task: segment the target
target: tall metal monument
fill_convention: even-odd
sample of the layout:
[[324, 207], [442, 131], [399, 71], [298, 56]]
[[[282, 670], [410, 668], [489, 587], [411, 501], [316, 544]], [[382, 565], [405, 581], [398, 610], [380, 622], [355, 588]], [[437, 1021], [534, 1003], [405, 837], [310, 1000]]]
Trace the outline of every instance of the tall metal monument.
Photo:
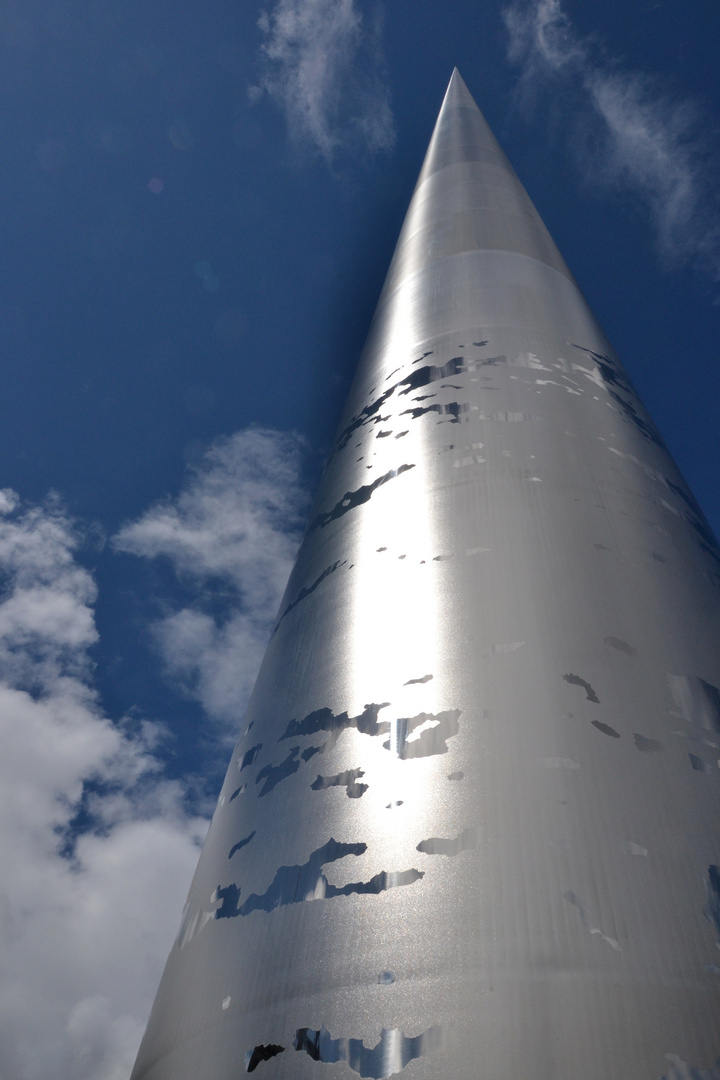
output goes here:
[[720, 553], [712, 533], [529, 199], [456, 70], [451, 79], [377, 309], [364, 353], [218, 804], [132, 1080], [236, 1080], [247, 1071], [269, 1080], [360, 1077], [420, 1080], [715, 1080], [720, 1076]]

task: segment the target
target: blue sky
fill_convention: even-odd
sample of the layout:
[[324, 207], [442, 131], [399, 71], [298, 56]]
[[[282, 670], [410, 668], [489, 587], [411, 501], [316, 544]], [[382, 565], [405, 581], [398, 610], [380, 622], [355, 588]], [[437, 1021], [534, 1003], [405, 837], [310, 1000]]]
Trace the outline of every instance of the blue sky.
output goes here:
[[0, 726], [2, 733], [0, 1064], [1, 1080], [123, 1080], [129, 1073], [224, 768], [449, 76], [456, 64], [518, 172], [713, 526], [720, 532], [718, 309], [720, 278], [718, 8], [714, 2], [523, 0], [517, 2], [326, 0], [123, 2], [119, 0], [8, 0], [0, 6], [0, 354], [4, 366], [0, 404]]

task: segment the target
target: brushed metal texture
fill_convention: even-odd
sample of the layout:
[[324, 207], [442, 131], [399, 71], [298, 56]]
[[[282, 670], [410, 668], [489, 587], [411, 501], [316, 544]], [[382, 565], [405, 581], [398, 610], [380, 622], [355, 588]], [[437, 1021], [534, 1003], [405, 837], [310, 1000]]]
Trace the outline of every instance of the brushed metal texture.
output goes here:
[[720, 552], [711, 530], [518, 180], [457, 72], [453, 73], [332, 452], [229, 769], [132, 1080], [234, 1080], [245, 1071], [273, 1080], [330, 1076], [448, 1080], [718, 1080], [720, 1049]]

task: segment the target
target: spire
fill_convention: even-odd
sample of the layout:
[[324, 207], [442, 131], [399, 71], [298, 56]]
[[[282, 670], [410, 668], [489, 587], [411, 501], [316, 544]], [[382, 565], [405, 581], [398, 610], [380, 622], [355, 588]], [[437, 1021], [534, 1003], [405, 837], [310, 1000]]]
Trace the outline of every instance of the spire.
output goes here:
[[528, 1077], [558, 1080], [719, 1076], [717, 937], [720, 933], [720, 775], [720, 552], [700, 510], [457, 70], [449, 85], [352, 389], [229, 768], [136, 1065], [132, 1080], [226, 1080], [260, 1068], [260, 1077], [325, 1079], [325, 1063], [379, 1080], [404, 1072], [413, 1077]]

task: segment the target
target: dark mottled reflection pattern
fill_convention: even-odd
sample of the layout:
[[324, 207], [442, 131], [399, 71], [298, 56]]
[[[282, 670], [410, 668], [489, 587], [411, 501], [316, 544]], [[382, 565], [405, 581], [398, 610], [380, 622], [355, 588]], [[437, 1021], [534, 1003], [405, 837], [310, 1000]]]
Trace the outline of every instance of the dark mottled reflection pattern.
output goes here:
[[382, 1080], [399, 1072], [411, 1061], [440, 1047], [443, 1039], [442, 1028], [435, 1027], [413, 1038], [406, 1037], [397, 1029], [383, 1030], [376, 1046], [368, 1049], [360, 1039], [332, 1038], [324, 1026], [319, 1031], [301, 1027], [295, 1034], [293, 1045], [296, 1050], [305, 1052], [314, 1060], [329, 1063], [346, 1062], [352, 1070], [361, 1076]]
[[720, 552], [706, 522], [536, 212], [457, 73], [453, 74], [377, 309], [370, 334], [222, 792], [134, 1071], [132, 1080], [235, 1080], [245, 1068], [271, 1080], [404, 1075], [409, 1080], [719, 1080], [720, 1070]]

